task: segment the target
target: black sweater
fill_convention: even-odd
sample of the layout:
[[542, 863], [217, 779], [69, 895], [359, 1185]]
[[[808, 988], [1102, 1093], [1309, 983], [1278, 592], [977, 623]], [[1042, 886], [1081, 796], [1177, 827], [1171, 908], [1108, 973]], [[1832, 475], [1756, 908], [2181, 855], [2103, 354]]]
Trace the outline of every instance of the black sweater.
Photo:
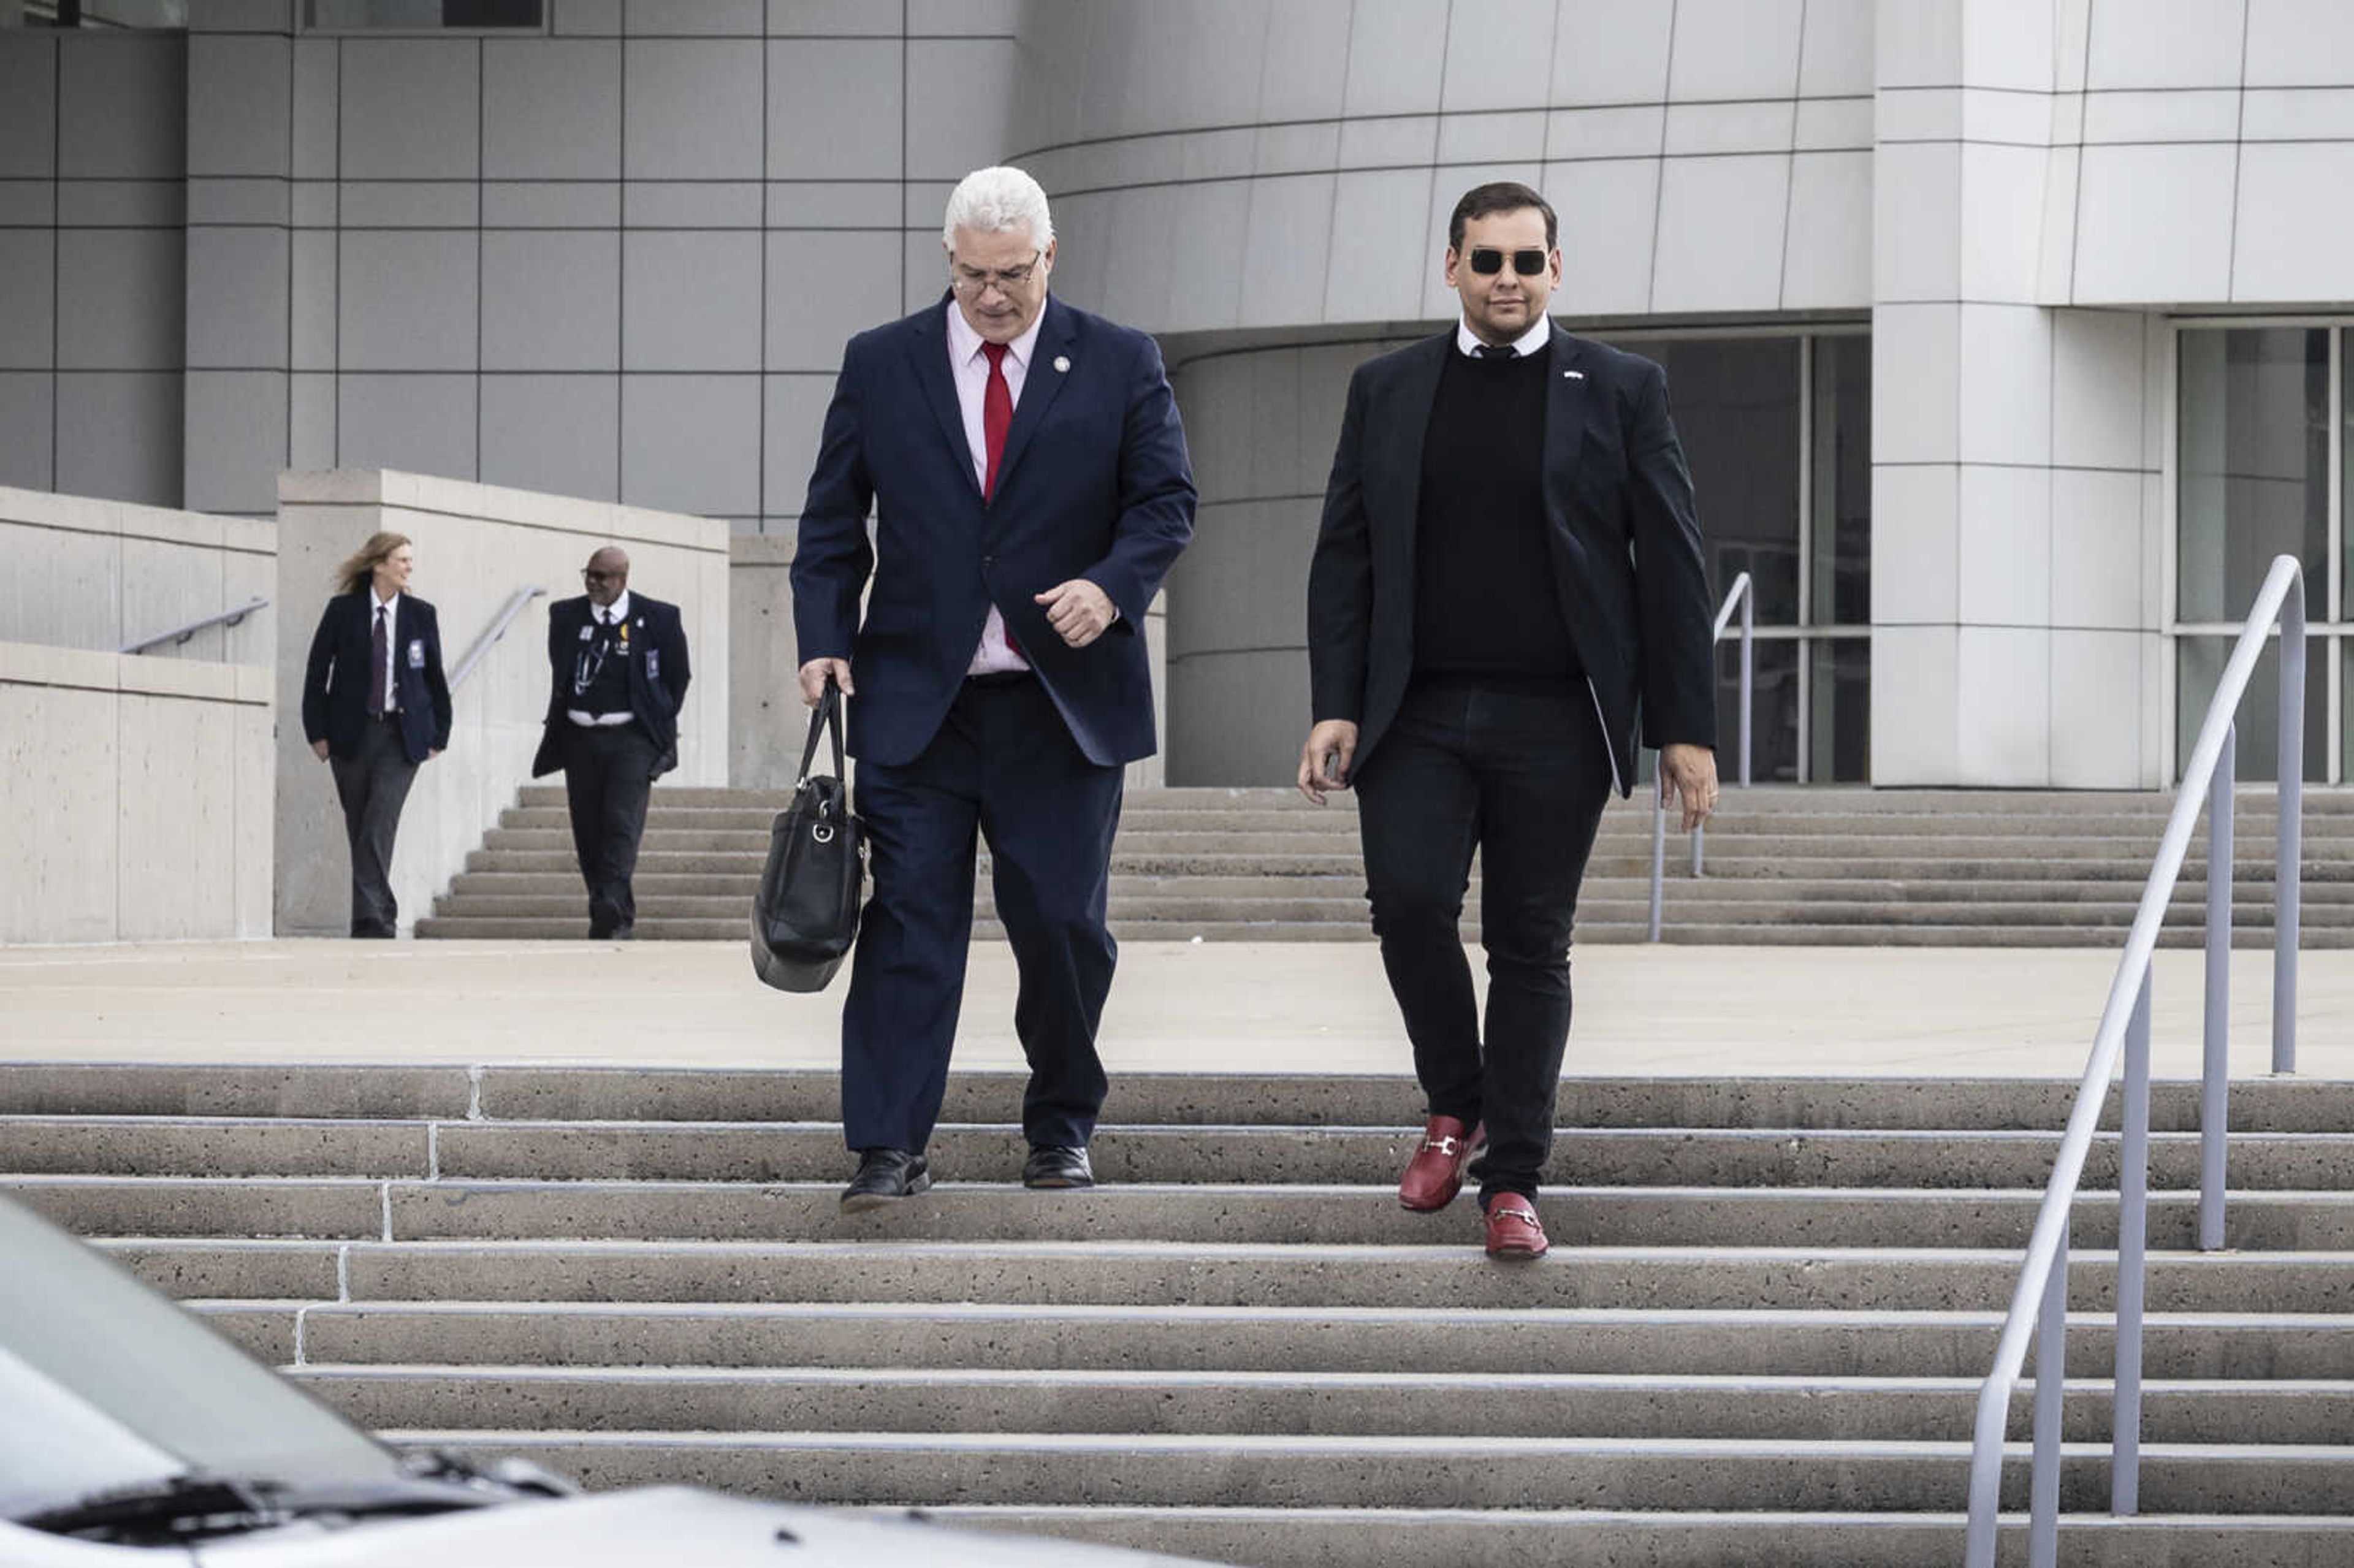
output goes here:
[[1549, 355], [1541, 353], [1510, 359], [1477, 359], [1449, 353], [1441, 375], [1425, 441], [1416, 530], [1414, 659], [1415, 675], [1467, 678], [1511, 685], [1567, 683], [1582, 673], [1563, 612], [1546, 529], [1542, 489]]

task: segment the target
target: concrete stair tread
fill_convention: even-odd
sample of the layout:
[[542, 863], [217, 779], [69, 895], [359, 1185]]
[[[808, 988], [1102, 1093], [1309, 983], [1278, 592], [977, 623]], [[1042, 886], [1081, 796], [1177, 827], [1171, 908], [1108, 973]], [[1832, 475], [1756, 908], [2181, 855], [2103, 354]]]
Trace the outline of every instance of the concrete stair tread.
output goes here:
[[[1429, 1434], [1380, 1436], [1115, 1433], [882, 1433], [848, 1430], [691, 1433], [661, 1430], [447, 1430], [380, 1432], [387, 1441], [406, 1445], [512, 1445], [522, 1447], [557, 1443], [816, 1447], [885, 1452], [992, 1451], [1079, 1454], [1107, 1452], [1134, 1455], [1230, 1454], [1273, 1457], [1289, 1454], [1391, 1455], [1437, 1458]], [[1444, 1446], [1447, 1458], [1593, 1453], [1634, 1454], [1699, 1460], [1846, 1454], [1968, 1460], [1969, 1440], [1587, 1437], [1490, 1437], [1477, 1434], [1447, 1434]], [[2233, 1443], [2230, 1445], [2144, 1443], [2145, 1460], [2184, 1459], [2213, 1464], [2318, 1463], [2354, 1467], [2354, 1445]], [[2107, 1458], [2108, 1444], [2066, 1443], [2062, 1451], [2073, 1457]], [[2016, 1457], [2022, 1446], [2007, 1443], [2006, 1454]]]

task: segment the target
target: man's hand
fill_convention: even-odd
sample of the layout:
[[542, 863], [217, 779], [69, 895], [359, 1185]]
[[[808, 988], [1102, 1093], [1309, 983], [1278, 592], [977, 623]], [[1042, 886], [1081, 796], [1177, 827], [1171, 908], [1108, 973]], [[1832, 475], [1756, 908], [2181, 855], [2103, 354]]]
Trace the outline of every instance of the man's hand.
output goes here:
[[1682, 807], [1681, 831], [1688, 832], [1702, 825], [1712, 812], [1718, 798], [1718, 783], [1712, 748], [1682, 743], [1668, 745], [1660, 750], [1658, 769], [1660, 802], [1672, 805], [1681, 795]]
[[1048, 622], [1068, 646], [1083, 648], [1100, 637], [1117, 620], [1117, 610], [1102, 588], [1084, 577], [1065, 581], [1034, 597], [1034, 601], [1046, 608]]
[[1315, 724], [1302, 747], [1296, 781], [1302, 795], [1319, 807], [1327, 804], [1325, 791], [1348, 788], [1351, 766], [1359, 738], [1359, 726], [1352, 721], [1331, 719]]
[[800, 667], [798, 677], [801, 692], [806, 706], [814, 708], [822, 701], [826, 679], [832, 675], [846, 696], [854, 693], [849, 661], [837, 658], [822, 658], [810, 661]]
[[323, 738], [311, 742], [312, 749], [320, 760], [329, 759], [330, 750], [329, 742]]
[[443, 754], [443, 748], [438, 747], [429, 748], [428, 760], [434, 760]]

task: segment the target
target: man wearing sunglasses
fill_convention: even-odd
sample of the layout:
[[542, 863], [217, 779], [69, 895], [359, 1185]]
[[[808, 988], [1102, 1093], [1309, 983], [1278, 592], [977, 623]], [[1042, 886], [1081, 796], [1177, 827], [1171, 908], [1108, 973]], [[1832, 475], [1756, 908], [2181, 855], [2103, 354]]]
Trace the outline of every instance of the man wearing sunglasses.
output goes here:
[[[1352, 379], [1310, 577], [1308, 632], [1314, 723], [1298, 760], [1297, 785], [1319, 805], [1333, 789], [1356, 789], [1373, 921], [1426, 1102], [1425, 1135], [1400, 1183], [1401, 1204], [1420, 1213], [1446, 1208], [1468, 1174], [1479, 1181], [1488, 1254], [1513, 1261], [1541, 1256], [1548, 1245], [1535, 1209], [1572, 1012], [1567, 949], [1584, 867], [1608, 794], [1631, 792], [1638, 736], [1659, 748], [1662, 798], [1680, 799], [1686, 831], [1706, 819], [1716, 799], [1711, 611], [1691, 490], [1658, 365], [1554, 328], [1544, 310], [1562, 272], [1555, 213], [1532, 188], [1501, 182], [1473, 188], [1453, 209], [1443, 269], [1462, 313], [1451, 331], [1364, 364]], [[1458, 923], [1475, 849], [1481, 867], [1481, 937], [1490, 975], [1484, 1033]]]
[[691, 678], [687, 642], [677, 607], [628, 590], [629, 556], [615, 546], [594, 552], [581, 574], [586, 593], [550, 604], [548, 643], [552, 692], [532, 776], [564, 771], [569, 816], [579, 867], [588, 892], [590, 939], [633, 939], [635, 910], [632, 881], [652, 779], [677, 766], [677, 718]]

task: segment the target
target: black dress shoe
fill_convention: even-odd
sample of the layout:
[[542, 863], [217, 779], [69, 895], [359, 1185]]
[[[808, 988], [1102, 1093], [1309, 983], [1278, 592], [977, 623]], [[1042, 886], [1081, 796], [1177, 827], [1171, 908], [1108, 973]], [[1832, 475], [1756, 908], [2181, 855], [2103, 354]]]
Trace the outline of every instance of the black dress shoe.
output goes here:
[[1034, 1146], [1023, 1167], [1023, 1181], [1024, 1187], [1039, 1190], [1056, 1190], [1086, 1188], [1095, 1185], [1087, 1149], [1075, 1146]]
[[861, 1150], [859, 1169], [839, 1200], [842, 1213], [854, 1213], [881, 1207], [926, 1190], [932, 1184], [924, 1155], [890, 1148]]

